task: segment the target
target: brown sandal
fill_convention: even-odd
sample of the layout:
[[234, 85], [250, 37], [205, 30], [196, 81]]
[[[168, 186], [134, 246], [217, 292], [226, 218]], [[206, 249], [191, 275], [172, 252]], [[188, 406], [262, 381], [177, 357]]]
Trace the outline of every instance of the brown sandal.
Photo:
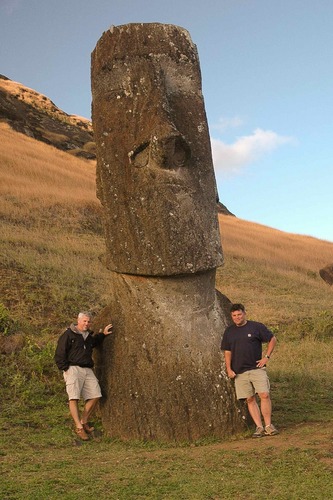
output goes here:
[[92, 433], [95, 429], [94, 427], [89, 425], [89, 423], [82, 423], [81, 421], [84, 431], [87, 433]]
[[78, 428], [76, 429], [76, 433], [80, 438], [80, 439], [84, 441], [88, 441], [89, 440], [89, 436], [86, 433], [84, 428], [82, 427], [83, 428]]

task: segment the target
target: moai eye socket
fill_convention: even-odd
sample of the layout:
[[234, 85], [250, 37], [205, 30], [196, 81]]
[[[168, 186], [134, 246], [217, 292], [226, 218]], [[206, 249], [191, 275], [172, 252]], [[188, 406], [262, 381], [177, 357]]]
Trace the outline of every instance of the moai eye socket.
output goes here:
[[155, 136], [151, 143], [144, 143], [134, 150], [128, 153], [130, 164], [138, 168], [142, 168], [148, 165], [150, 158], [152, 159], [152, 165], [165, 169], [174, 170], [186, 166], [190, 157], [190, 149], [185, 140], [181, 137], [171, 137], [159, 140]]
[[144, 143], [137, 148], [133, 151], [132, 151], [128, 154], [130, 163], [135, 167], [140, 168], [147, 166], [149, 159], [149, 143]]

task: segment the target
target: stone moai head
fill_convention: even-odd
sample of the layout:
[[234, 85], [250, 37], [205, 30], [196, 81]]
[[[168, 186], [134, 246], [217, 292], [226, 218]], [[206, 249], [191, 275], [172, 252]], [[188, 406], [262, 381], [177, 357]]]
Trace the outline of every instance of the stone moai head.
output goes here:
[[168, 276], [206, 271], [222, 264], [222, 255], [216, 207], [216, 187], [207, 122], [201, 88], [201, 77], [197, 51], [187, 31], [175, 25], [151, 24], [131, 24], [114, 27], [103, 34], [92, 54], [92, 111], [94, 132], [97, 149], [97, 194], [103, 206], [107, 253], [107, 267], [115, 272], [155, 276]]

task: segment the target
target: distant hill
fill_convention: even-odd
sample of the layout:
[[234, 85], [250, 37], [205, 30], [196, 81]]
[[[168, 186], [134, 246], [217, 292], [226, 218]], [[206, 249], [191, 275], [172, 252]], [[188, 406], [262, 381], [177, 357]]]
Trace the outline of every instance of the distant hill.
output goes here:
[[218, 200], [217, 203], [217, 208], [218, 214], [219, 214], [227, 215], [235, 217], [235, 215], [231, 212], [229, 211], [227, 207]]
[[[92, 125], [91, 121], [85, 118], [74, 115], [69, 115], [60, 109], [47, 97], [31, 89], [0, 74], [0, 121], [8, 123], [14, 130], [76, 156], [92, 160], [96, 159]], [[234, 216], [223, 203], [217, 200], [217, 213]]]
[[0, 121], [8, 123], [13, 129], [35, 139], [46, 143], [76, 156], [88, 159], [95, 159], [95, 146], [93, 138], [92, 124], [88, 119], [74, 115], [69, 115], [60, 109], [47, 97], [17, 82], [11, 80], [5, 76], [0, 75]]

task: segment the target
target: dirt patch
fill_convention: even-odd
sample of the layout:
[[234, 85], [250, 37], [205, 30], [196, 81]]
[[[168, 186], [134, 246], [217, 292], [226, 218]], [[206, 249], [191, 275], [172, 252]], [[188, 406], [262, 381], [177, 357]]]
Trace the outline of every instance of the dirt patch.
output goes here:
[[[303, 423], [287, 429], [279, 429], [280, 433], [276, 436], [259, 438], [252, 438], [252, 437], [237, 439], [231, 441], [219, 443], [211, 446], [212, 449], [231, 451], [231, 450], [240, 452], [245, 451], [249, 452], [254, 450], [263, 452], [269, 450], [278, 452], [288, 450], [311, 450], [315, 452], [318, 459], [326, 464], [329, 468], [333, 470], [333, 423]], [[199, 448], [197, 453], [202, 453]]]

